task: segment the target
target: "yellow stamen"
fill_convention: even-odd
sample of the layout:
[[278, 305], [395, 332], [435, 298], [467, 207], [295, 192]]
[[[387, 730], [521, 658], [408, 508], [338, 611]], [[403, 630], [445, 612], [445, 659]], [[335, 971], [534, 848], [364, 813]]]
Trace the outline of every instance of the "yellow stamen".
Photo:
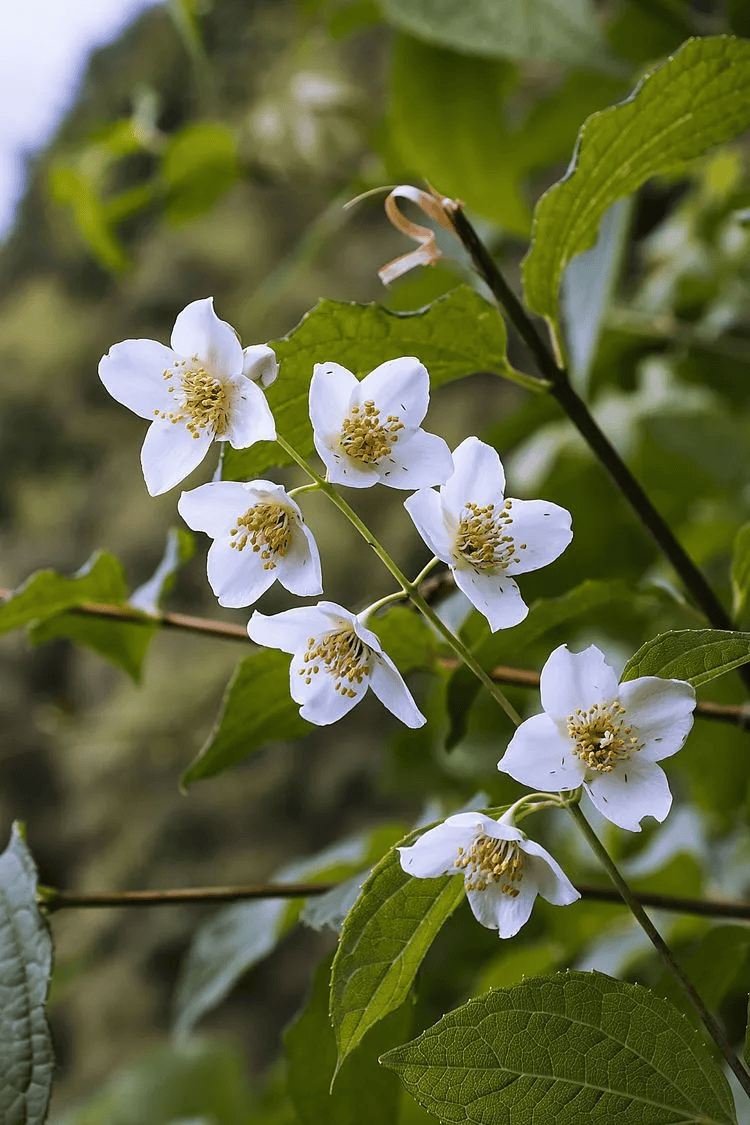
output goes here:
[[526, 549], [527, 544], [517, 544], [509, 531], [513, 522], [511, 514], [512, 501], [507, 500], [498, 512], [494, 504], [482, 506], [470, 501], [464, 504], [455, 543], [456, 552], [478, 572], [504, 570], [512, 563], [520, 563], [519, 552]]
[[230, 542], [230, 546], [242, 551], [249, 541], [254, 553], [259, 553], [263, 562], [264, 569], [271, 570], [276, 567], [276, 557], [284, 558], [288, 552], [292, 534], [292, 515], [288, 509], [280, 504], [272, 502], [262, 502], [252, 507], [236, 521], [237, 526], [229, 531], [234, 538]]
[[298, 673], [305, 677], [305, 683], [310, 684], [314, 675], [319, 674], [321, 668], [335, 679], [334, 690], [353, 699], [357, 693], [351, 685], [359, 685], [369, 675], [372, 651], [356, 634], [351, 628], [330, 631], [319, 638], [309, 638], [303, 666]]
[[567, 719], [568, 733], [575, 743], [574, 752], [590, 769], [600, 773], [611, 772], [619, 762], [627, 760], [642, 748], [631, 727], [624, 724], [625, 709], [617, 699], [609, 703], [599, 703], [592, 706], [586, 711], [579, 709]]
[[165, 412], [159, 415], [175, 424], [183, 423], [195, 439], [199, 438], [201, 430], [208, 429], [216, 436], [222, 436], [227, 432], [229, 420], [229, 397], [226, 385], [203, 367], [196, 356], [189, 360], [178, 360], [172, 369], [167, 369], [162, 373], [168, 383], [167, 391], [177, 398], [179, 405], [174, 412]]
[[371, 465], [390, 455], [393, 445], [398, 439], [398, 431], [404, 428], [403, 424], [396, 415], [389, 415], [383, 425], [380, 421], [380, 413], [373, 400], [367, 400], [362, 408], [356, 405], [352, 406], [348, 417], [344, 419], [341, 430], [340, 445], [343, 452], [353, 459]]
[[524, 860], [523, 853], [516, 841], [500, 840], [479, 833], [468, 851], [462, 848], [457, 849], [458, 858], [454, 862], [454, 867], [466, 871], [466, 891], [484, 890], [491, 884], [498, 885], [501, 893], [514, 898], [520, 893], [520, 884], [523, 878]]

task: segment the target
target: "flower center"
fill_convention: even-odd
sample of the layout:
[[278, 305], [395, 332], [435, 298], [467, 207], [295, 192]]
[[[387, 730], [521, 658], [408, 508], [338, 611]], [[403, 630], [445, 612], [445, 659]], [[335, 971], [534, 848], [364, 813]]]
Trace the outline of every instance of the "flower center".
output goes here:
[[500, 840], [479, 833], [469, 850], [458, 847], [458, 857], [454, 862], [454, 867], [465, 870], [467, 878], [465, 883], [467, 891], [484, 890], [491, 884], [499, 885], [500, 892], [514, 898], [520, 893], [519, 885], [522, 881], [524, 864], [523, 854], [516, 841]]
[[527, 549], [525, 544], [517, 544], [508, 530], [512, 525], [512, 500], [506, 500], [502, 509], [498, 511], [493, 503], [481, 507], [473, 502], [466, 502], [463, 506], [455, 544], [456, 552], [477, 571], [489, 571], [499, 568], [504, 570], [512, 563], [520, 562], [517, 552]]
[[370, 672], [371, 648], [360, 639], [353, 630], [344, 628], [327, 633], [318, 638], [309, 638], [304, 658], [305, 663], [299, 674], [305, 676], [305, 683], [310, 685], [313, 675], [318, 674], [322, 666], [335, 680], [334, 689], [352, 698], [357, 694], [352, 688], [353, 683], [359, 685]]
[[601, 773], [608, 773], [621, 761], [628, 760], [632, 754], [642, 749], [642, 745], [624, 721], [625, 708], [616, 700], [610, 703], [597, 703], [585, 711], [579, 709], [567, 719], [568, 733], [575, 743], [574, 752], [591, 769]]
[[341, 449], [351, 458], [370, 465], [375, 463], [391, 453], [392, 446], [398, 439], [398, 431], [404, 428], [403, 424], [395, 414], [387, 416], [385, 424], [380, 423], [380, 413], [373, 400], [366, 400], [363, 406], [353, 405], [348, 416], [343, 421], [340, 440]]
[[168, 384], [167, 390], [178, 398], [180, 406], [175, 412], [163, 413], [155, 410], [156, 415], [169, 420], [174, 424], [183, 423], [195, 439], [199, 438], [201, 430], [208, 428], [217, 436], [223, 436], [228, 429], [229, 413], [229, 398], [225, 384], [213, 376], [201, 365], [196, 356], [191, 360], [178, 360], [173, 368], [164, 370], [163, 375]]
[[252, 507], [236, 521], [236, 525], [230, 529], [231, 540], [230, 546], [242, 551], [249, 541], [254, 553], [259, 553], [265, 570], [273, 570], [276, 565], [276, 555], [284, 559], [289, 549], [292, 532], [290, 513], [288, 509], [278, 503], [264, 502]]

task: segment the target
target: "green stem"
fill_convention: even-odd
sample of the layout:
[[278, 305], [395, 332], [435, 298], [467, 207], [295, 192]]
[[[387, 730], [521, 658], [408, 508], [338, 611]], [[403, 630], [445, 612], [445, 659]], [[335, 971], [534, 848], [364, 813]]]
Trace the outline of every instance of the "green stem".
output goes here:
[[412, 584], [416, 587], [419, 587], [432, 570], [440, 561], [436, 555], [426, 564], [414, 579]]
[[317, 491], [319, 487], [316, 481], [308, 484], [296, 487], [288, 492], [288, 496], [293, 499], [298, 496], [313, 491]]
[[359, 615], [364, 621], [368, 620], [370, 616], [385, 606], [403, 599], [407, 597], [407, 592], [402, 589], [385, 596], [370, 605]]
[[587, 820], [576, 801], [567, 805], [570, 812], [593, 851], [606, 870], [622, 898], [646, 934], [670, 973], [675, 979], [700, 1017], [709, 1034], [725, 1058], [746, 1094], [750, 1097], [750, 1075], [732, 1049], [720, 1025], [708, 1010], [692, 983], [684, 973], [671, 951], [633, 893], [604, 846]]
[[478, 662], [467, 647], [440, 618], [420, 594], [415, 583], [409, 581], [385, 549], [348, 504], [319, 473], [278, 434], [276, 441], [292, 460], [318, 485], [320, 489], [349, 521], [371, 548], [386, 568], [397, 581], [405, 595], [446, 641], [462, 662], [467, 665], [516, 726], [521, 722], [520, 717], [508, 699]]

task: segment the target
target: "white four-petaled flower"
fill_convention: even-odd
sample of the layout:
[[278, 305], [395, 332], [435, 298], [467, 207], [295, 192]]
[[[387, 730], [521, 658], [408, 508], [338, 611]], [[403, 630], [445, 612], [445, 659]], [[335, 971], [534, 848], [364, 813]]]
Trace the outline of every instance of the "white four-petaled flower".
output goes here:
[[378, 637], [362, 623], [361, 619], [335, 603], [321, 601], [317, 605], [292, 609], [272, 616], [264, 616], [255, 610], [248, 624], [248, 634], [256, 643], [294, 654], [290, 668], [290, 689], [292, 698], [301, 705], [300, 715], [314, 724], [327, 726], [345, 715], [364, 695], [369, 687], [387, 708], [406, 725], [413, 728], [423, 725], [425, 721], [393, 662], [382, 649]]
[[426, 369], [415, 357], [403, 357], [382, 363], [361, 381], [345, 368], [332, 362], [315, 365], [309, 396], [309, 403], [315, 446], [326, 467], [330, 482], [361, 488], [380, 483], [401, 489], [417, 489], [444, 482], [451, 473], [450, 451], [444, 440], [419, 428], [428, 408], [429, 396], [429, 377]]
[[152, 496], [168, 491], [189, 474], [203, 459], [212, 441], [229, 441], [234, 448], [245, 448], [260, 440], [275, 440], [275, 423], [260, 385], [267, 386], [275, 378], [278, 368], [273, 351], [262, 344], [244, 350], [233, 328], [215, 315], [212, 298], [192, 302], [178, 315], [172, 332], [170, 348], [155, 341], [143, 339], [128, 340], [114, 345], [99, 363], [99, 376], [112, 397], [142, 417], [151, 420], [140, 457], [148, 491]]
[[511, 500], [504, 497], [505, 478], [500, 458], [495, 450], [475, 437], [468, 437], [453, 452], [453, 473], [437, 492], [430, 488], [420, 489], [404, 503], [418, 531], [434, 555], [450, 566], [457, 585], [477, 609], [486, 616], [493, 631], [514, 626], [524, 619], [528, 611], [513, 576], [540, 568], [553, 561], [565, 550], [572, 538], [570, 513], [557, 505], [541, 500]]
[[469, 904], [477, 920], [488, 928], [497, 929], [501, 938], [513, 937], [529, 918], [537, 893], [555, 905], [567, 905], [579, 898], [579, 894], [557, 863], [543, 847], [529, 839], [504, 816], [497, 820], [476, 811], [451, 815], [441, 824], [427, 831], [412, 846], [399, 848], [402, 869], [420, 879], [463, 873]]
[[669, 811], [672, 799], [665, 773], [657, 763], [681, 749], [692, 726], [695, 692], [688, 682], [649, 676], [621, 683], [599, 649], [594, 646], [573, 654], [563, 644], [550, 655], [541, 673], [541, 696], [544, 713], [527, 719], [517, 729], [498, 768], [533, 789], [563, 791], [583, 786], [599, 812], [614, 824], [631, 831], [640, 831], [640, 820], [648, 814], [662, 822]]
[[264, 479], [246, 483], [215, 481], [181, 494], [177, 508], [188, 526], [211, 536], [214, 541], [208, 552], [207, 569], [209, 582], [220, 604], [229, 608], [251, 605], [277, 580], [293, 594], [304, 597], [322, 593], [320, 558], [314, 538], [305, 524], [299, 507], [281, 486]]

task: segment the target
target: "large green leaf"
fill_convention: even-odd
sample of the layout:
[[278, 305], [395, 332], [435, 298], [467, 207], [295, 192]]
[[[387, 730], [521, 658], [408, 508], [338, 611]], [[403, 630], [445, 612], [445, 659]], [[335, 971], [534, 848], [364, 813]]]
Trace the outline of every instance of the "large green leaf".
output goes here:
[[[424, 309], [410, 313], [393, 313], [376, 304], [360, 304], [321, 300], [304, 318], [289, 336], [271, 343], [282, 366], [279, 377], [266, 393], [280, 434], [302, 455], [309, 458], [314, 452], [308, 409], [308, 392], [314, 364], [332, 360], [362, 376], [384, 361], [406, 355], [414, 355], [428, 367], [433, 388], [480, 370], [514, 376], [506, 358], [506, 326], [498, 311], [468, 287], [459, 287]], [[276, 443], [261, 443], [246, 450], [226, 449], [223, 470], [224, 479], [244, 480], [259, 476], [269, 467], [288, 463], [288, 458]]]
[[46, 1117], [54, 1066], [54, 1057], [45, 1011], [52, 965], [52, 944], [49, 932], [37, 906], [37, 877], [35, 865], [18, 825], [14, 825], [9, 845], [0, 857], [0, 1119], [4, 1125], [42, 1125]]
[[572, 972], [529, 979], [509, 989], [494, 991], [451, 1012], [415, 1040], [384, 1055], [382, 1062], [397, 1071], [414, 1098], [443, 1121], [481, 1122], [485, 1125], [532, 1125], [537, 1122], [616, 1122], [621, 1125], [733, 1125], [736, 1121], [729, 1084], [695, 1027], [667, 1001], [642, 987], [615, 980], [601, 974]]
[[60, 575], [53, 571], [40, 571], [33, 575], [8, 599], [0, 605], [0, 633], [4, 633], [30, 623], [44, 621], [66, 610], [87, 602], [96, 602], [119, 605], [124, 602], [126, 589], [123, 571], [120, 563], [111, 555], [103, 552], [95, 555], [77, 574], [70, 578]]
[[379, 637], [384, 649], [394, 662], [399, 670], [404, 675], [417, 668], [429, 669], [433, 667], [436, 659], [437, 640], [423, 617], [416, 611], [400, 604], [391, 608], [381, 616], [372, 618], [368, 623], [368, 627]]
[[532, 248], [524, 261], [524, 283], [527, 305], [538, 313], [556, 320], [558, 291], [563, 270], [570, 258], [593, 245], [601, 218], [614, 201], [629, 195], [653, 175], [675, 171], [713, 146], [737, 136], [750, 126], [750, 42], [720, 36], [687, 41], [673, 57], [645, 78], [628, 100], [593, 115], [582, 126], [571, 165], [565, 177], [541, 198], [535, 211]]
[[695, 630], [678, 630], [666, 632], [646, 642], [627, 663], [622, 676], [623, 681], [645, 676], [655, 676], [684, 680], [696, 687], [715, 679], [750, 661], [750, 633], [708, 629]]
[[600, 69], [607, 59], [607, 52], [590, 0], [472, 0], [471, 4], [463, 0], [380, 0], [386, 19], [398, 27], [422, 39], [472, 55], [506, 58], [574, 63]]

